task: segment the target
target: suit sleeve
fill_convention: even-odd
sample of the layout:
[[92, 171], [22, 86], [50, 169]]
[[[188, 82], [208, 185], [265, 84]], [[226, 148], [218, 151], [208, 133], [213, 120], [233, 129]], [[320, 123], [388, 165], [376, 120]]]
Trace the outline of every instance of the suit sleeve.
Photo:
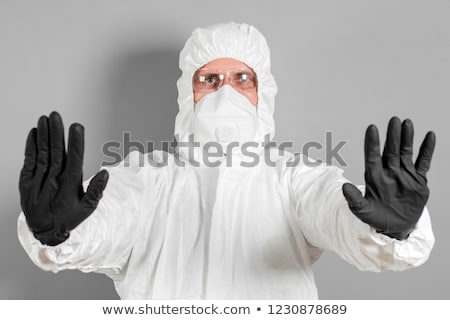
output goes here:
[[[27, 225], [22, 212], [18, 219], [18, 235], [20, 242], [32, 261], [43, 270], [55, 272], [66, 269], [77, 269], [83, 272], [98, 272], [106, 274], [114, 279], [120, 278], [133, 248], [133, 244], [138, 236], [147, 217], [142, 215], [141, 201], [144, 195], [147, 199], [152, 196], [152, 176], [150, 168], [141, 166], [136, 162], [142, 154], [130, 153], [129, 157], [117, 166], [105, 168], [109, 171], [110, 178], [97, 208], [90, 216], [71, 232], [69, 238], [64, 242], [54, 247], [43, 245], [34, 238]], [[83, 184], [86, 190], [89, 180]]]
[[[333, 251], [343, 259], [352, 264], [361, 270], [373, 271], [394, 270], [400, 271], [423, 264], [428, 258], [434, 244], [434, 239], [429, 214], [426, 208], [410, 236], [404, 240], [397, 240], [376, 232], [372, 227], [358, 219], [350, 210], [343, 195], [342, 186], [348, 180], [343, 177], [341, 169], [323, 164], [318, 166], [306, 165], [302, 159], [299, 164], [292, 169], [291, 183], [292, 193], [295, 199], [297, 216], [300, 222], [303, 234], [309, 243], [321, 249]], [[362, 191], [364, 187], [359, 187]]]

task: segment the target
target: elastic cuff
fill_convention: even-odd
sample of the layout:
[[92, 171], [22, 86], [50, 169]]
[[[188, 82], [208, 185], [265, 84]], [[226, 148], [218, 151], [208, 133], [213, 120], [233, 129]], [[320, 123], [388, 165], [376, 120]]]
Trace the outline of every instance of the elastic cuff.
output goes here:
[[42, 243], [42, 244], [50, 246], [56, 246], [60, 244], [69, 238], [70, 234], [69, 232], [64, 232], [66, 233], [60, 234], [57, 230], [54, 229], [42, 232], [37, 232], [33, 231], [33, 233], [34, 237]]
[[403, 232], [386, 232], [381, 230], [377, 230], [377, 232], [385, 235], [391, 237], [389, 238], [394, 238], [398, 240], [406, 240], [414, 229], [415, 228], [412, 228], [408, 230]]

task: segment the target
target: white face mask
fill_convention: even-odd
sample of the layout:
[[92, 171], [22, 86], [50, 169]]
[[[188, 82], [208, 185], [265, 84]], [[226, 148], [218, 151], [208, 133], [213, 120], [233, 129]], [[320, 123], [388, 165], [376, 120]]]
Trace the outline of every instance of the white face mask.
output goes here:
[[234, 141], [239, 142], [240, 147], [245, 142], [254, 141], [257, 128], [257, 108], [251, 104], [249, 100], [229, 85], [225, 85], [218, 90], [212, 92], [201, 98], [199, 102], [195, 105], [194, 120], [194, 140], [203, 144], [211, 141], [218, 142], [225, 146]]

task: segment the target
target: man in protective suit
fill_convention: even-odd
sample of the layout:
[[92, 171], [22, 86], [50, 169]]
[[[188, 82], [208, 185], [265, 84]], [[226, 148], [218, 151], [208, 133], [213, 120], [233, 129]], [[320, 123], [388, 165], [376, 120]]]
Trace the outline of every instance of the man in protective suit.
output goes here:
[[[381, 153], [377, 128], [373, 124], [367, 128], [365, 142], [365, 187], [356, 188], [343, 177], [341, 169], [326, 164], [314, 165], [305, 156], [279, 152], [274, 148], [263, 147], [264, 138], [274, 136], [274, 103], [277, 87], [270, 70], [270, 53], [264, 37], [252, 26], [246, 24], [224, 23], [194, 30], [180, 54], [181, 77], [178, 81], [179, 109], [175, 125], [175, 135], [179, 146], [174, 155], [155, 150], [141, 166], [141, 154], [133, 152], [118, 166], [104, 168], [83, 185], [82, 168], [84, 145], [84, 129], [79, 123], [70, 126], [67, 153], [65, 148], [63, 123], [57, 112], [40, 118], [37, 127], [31, 130], [27, 140], [25, 160], [20, 179], [20, 189], [22, 210], [18, 222], [18, 233], [21, 243], [33, 262], [44, 270], [56, 272], [65, 269], [104, 273], [113, 279], [118, 293], [122, 299], [316, 299], [318, 295], [311, 266], [324, 250], [331, 250], [359, 269], [368, 271], [401, 270], [421, 265], [427, 260], [434, 243], [429, 215], [425, 206], [429, 195], [426, 177], [435, 144], [435, 135], [430, 131], [424, 139], [416, 161], [412, 161], [413, 125], [410, 120], [401, 121], [394, 117], [389, 123], [385, 147]], [[211, 148], [216, 149], [214, 162], [208, 156]], [[156, 164], [165, 158], [164, 165]]]

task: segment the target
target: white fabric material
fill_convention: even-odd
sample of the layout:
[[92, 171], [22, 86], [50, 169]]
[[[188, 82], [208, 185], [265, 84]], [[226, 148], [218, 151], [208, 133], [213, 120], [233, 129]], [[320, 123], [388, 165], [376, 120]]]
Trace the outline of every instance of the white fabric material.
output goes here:
[[[324, 165], [313, 167], [306, 165], [302, 158], [286, 154], [282, 157], [275, 152], [270, 157], [277, 164], [271, 167], [261, 160], [255, 167], [229, 166], [224, 160], [218, 168], [194, 167], [188, 163], [180, 167], [173, 156], [158, 150], [149, 155], [154, 159], [168, 157], [166, 166], [157, 166], [142, 159], [143, 155], [136, 152], [130, 153], [128, 160], [115, 167], [108, 168], [110, 179], [98, 207], [89, 218], [72, 231], [68, 240], [54, 248], [41, 245], [28, 229], [23, 214], [18, 217], [18, 233], [20, 241], [33, 262], [44, 270], [56, 272], [66, 269], [105, 273], [113, 279], [118, 293], [124, 299], [314, 299], [318, 297], [313, 274], [312, 265], [324, 250], [332, 250], [345, 260], [362, 270], [378, 271], [387, 270], [401, 270], [420, 265], [427, 260], [434, 243], [429, 216], [426, 208], [415, 229], [407, 240], [399, 241], [378, 233], [351, 213], [340, 189], [345, 181], [339, 168]], [[176, 130], [182, 138], [192, 131], [193, 105], [191, 78], [196, 68], [213, 59], [226, 56], [236, 58], [246, 63], [256, 71], [258, 78], [258, 110], [268, 117], [258, 118], [259, 132], [274, 132], [272, 114], [276, 86], [271, 76], [267, 45], [262, 37], [252, 26], [229, 23], [196, 30], [181, 53], [180, 62], [183, 74], [178, 83], [180, 92], [180, 112], [177, 117]]]
[[174, 160], [169, 158], [169, 165], [159, 168], [151, 166], [139, 167], [139, 154], [132, 153], [131, 167], [120, 166], [108, 169], [111, 179], [97, 210], [73, 232], [67, 242], [55, 247], [47, 247], [39, 244], [27, 227], [22, 214], [19, 219], [18, 230], [21, 242], [30, 257], [40, 268], [55, 272], [65, 269], [78, 269], [85, 272], [95, 271], [107, 274], [114, 280], [119, 295], [124, 299], [314, 299], [318, 298], [311, 265], [323, 250], [331, 250], [361, 270], [379, 271], [384, 270], [403, 270], [426, 262], [434, 242], [428, 212], [425, 210], [416, 228], [406, 241], [398, 241], [377, 233], [350, 213], [340, 187], [345, 181], [339, 168], [323, 166], [314, 168], [301, 163], [294, 167], [287, 167], [287, 157], [278, 159], [276, 167], [268, 167], [262, 162], [255, 168], [234, 167], [200, 168], [174, 166]]
[[257, 119], [257, 108], [251, 104], [249, 100], [229, 85], [225, 85], [218, 90], [210, 93], [203, 97], [195, 106], [194, 119], [194, 139], [202, 144], [213, 141], [219, 143], [225, 148], [231, 142], [237, 142], [241, 145], [246, 142], [254, 141], [256, 133]]

